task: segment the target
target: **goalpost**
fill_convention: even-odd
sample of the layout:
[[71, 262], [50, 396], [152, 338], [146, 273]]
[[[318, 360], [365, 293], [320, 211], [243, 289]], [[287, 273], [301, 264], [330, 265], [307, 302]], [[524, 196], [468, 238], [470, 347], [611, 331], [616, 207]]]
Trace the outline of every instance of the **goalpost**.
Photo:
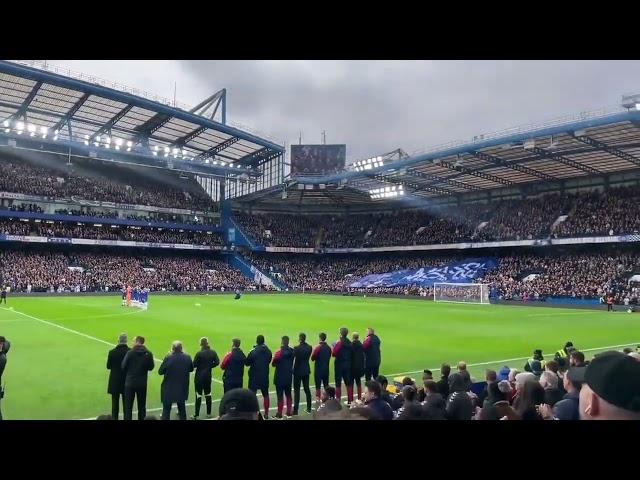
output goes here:
[[433, 288], [433, 302], [473, 303], [474, 304], [489, 304], [489, 285], [477, 283], [434, 283]]

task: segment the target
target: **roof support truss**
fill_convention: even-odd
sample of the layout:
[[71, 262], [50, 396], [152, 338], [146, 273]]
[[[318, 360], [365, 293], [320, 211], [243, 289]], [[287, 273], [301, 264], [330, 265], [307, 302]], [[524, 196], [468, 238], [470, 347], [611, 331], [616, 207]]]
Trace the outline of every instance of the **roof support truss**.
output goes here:
[[637, 166], [640, 166], [640, 159], [625, 152], [615, 147], [613, 147], [585, 135], [580, 136], [576, 136], [572, 133], [570, 134], [577, 140], [593, 147], [604, 151], [619, 158], [623, 159]]
[[130, 111], [133, 107], [133, 105], [127, 105], [121, 110], [117, 113], [106, 123], [93, 134], [90, 137], [89, 141], [93, 141], [96, 137], [103, 134], [103, 133], [110, 132], [112, 127]]
[[[64, 116], [59, 119], [57, 123], [53, 126], [51, 130], [56, 131], [61, 129], [72, 119], [75, 114], [82, 106], [90, 96], [90, 93], [86, 93], [81, 97], [79, 98]], [[71, 133], [68, 137], [71, 138]]]
[[499, 166], [507, 168], [539, 178], [548, 181], [557, 181], [557, 178], [534, 169], [527, 167], [523, 165], [506, 163], [506, 161], [494, 155], [492, 155], [479, 151], [472, 150], [467, 153], [477, 158], [493, 164]]
[[200, 154], [195, 157], [196, 160], [202, 160], [214, 156], [223, 150], [227, 148], [240, 140], [240, 137], [232, 137], [215, 146], [207, 151]]
[[602, 175], [603, 172], [599, 170], [580, 163], [553, 152], [550, 152], [541, 148], [535, 146], [527, 150], [532, 152], [542, 158], [548, 158], [586, 173], [594, 175]]

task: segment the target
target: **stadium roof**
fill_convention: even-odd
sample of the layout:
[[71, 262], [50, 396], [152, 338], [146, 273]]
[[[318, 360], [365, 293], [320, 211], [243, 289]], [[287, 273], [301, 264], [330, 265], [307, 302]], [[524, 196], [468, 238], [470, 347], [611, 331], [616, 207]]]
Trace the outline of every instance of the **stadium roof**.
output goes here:
[[[14, 62], [0, 61], [0, 134], [14, 134], [21, 126], [27, 137], [30, 133], [59, 142], [73, 142], [81, 145], [98, 146], [126, 151], [152, 156], [167, 156], [203, 165], [212, 170], [214, 160], [225, 169], [231, 164], [256, 167], [259, 163], [283, 154], [283, 147], [258, 136], [185, 110], [140, 96]], [[28, 131], [30, 126], [37, 131]]]
[[[442, 198], [473, 192], [484, 192], [497, 189], [523, 186], [541, 182], [556, 183], [582, 177], [605, 177], [612, 174], [640, 170], [640, 112], [637, 108], [627, 109], [620, 107], [611, 110], [580, 114], [574, 117], [567, 117], [543, 125], [516, 129], [492, 135], [475, 137], [472, 142], [460, 142], [434, 148], [430, 151], [387, 161], [381, 166], [370, 165], [356, 168], [352, 163], [350, 171], [327, 176], [301, 177], [292, 180], [288, 191], [297, 190], [303, 185], [301, 192], [315, 203], [320, 202], [309, 193], [318, 196], [334, 195], [334, 199], [325, 198], [323, 202], [330, 204], [366, 202], [370, 190], [401, 185], [404, 190], [402, 201]], [[336, 201], [335, 195], [340, 195], [340, 200]]]

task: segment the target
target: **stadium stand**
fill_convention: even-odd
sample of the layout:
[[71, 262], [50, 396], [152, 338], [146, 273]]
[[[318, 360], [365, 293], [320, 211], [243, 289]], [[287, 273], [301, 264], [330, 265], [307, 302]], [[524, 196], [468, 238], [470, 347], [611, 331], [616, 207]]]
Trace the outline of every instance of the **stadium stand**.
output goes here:
[[9, 235], [35, 236], [65, 238], [74, 238], [108, 240], [116, 240], [158, 243], [163, 243], [217, 246], [223, 245], [223, 241], [220, 235], [211, 233], [190, 231], [184, 231], [165, 229], [161, 230], [153, 228], [116, 226], [101, 226], [81, 225], [64, 222], [35, 222], [12, 220], [0, 220], [0, 232]]
[[[640, 187], [623, 186], [603, 192], [569, 194], [562, 196], [556, 193], [533, 198], [503, 200], [492, 202], [445, 208], [429, 211], [400, 211], [390, 214], [377, 214], [344, 216], [332, 215], [257, 214], [251, 215], [241, 214], [235, 215], [250, 236], [267, 246], [298, 247], [313, 247], [317, 245], [333, 248], [374, 247], [454, 243], [472, 241], [496, 241], [627, 234], [640, 232], [640, 215], [636, 206], [640, 196]], [[552, 231], [552, 225], [562, 215], [569, 216]], [[270, 230], [270, 237], [265, 237], [264, 230]]]
[[143, 285], [151, 291], [197, 291], [201, 292], [227, 290], [237, 288], [250, 288], [253, 284], [238, 271], [229, 267], [228, 263], [216, 258], [205, 259], [174, 255], [165, 255], [149, 253], [105, 253], [74, 251], [70, 252], [53, 252], [45, 250], [39, 250], [30, 252], [8, 251], [0, 252], [0, 270], [4, 283], [16, 292], [84, 292], [119, 291], [123, 285]]
[[135, 168], [88, 160], [69, 166], [60, 161], [49, 162], [45, 165], [30, 163], [26, 160], [11, 160], [3, 156], [0, 160], [0, 191], [65, 199], [76, 197], [88, 200], [105, 201], [124, 204], [188, 208], [195, 210], [214, 210], [215, 204], [195, 182], [180, 181], [176, 174], [154, 172], [152, 178]]

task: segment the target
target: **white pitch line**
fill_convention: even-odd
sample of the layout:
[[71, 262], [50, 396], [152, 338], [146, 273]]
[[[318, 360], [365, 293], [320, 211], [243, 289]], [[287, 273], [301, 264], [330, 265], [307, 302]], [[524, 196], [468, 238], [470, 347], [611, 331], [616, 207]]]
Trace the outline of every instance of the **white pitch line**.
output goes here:
[[[0, 307], [1, 309], [19, 314], [32, 319], [61, 329], [110, 346], [113, 346], [113, 344], [104, 340], [83, 333], [28, 314], [4, 307]], [[525, 360], [530, 357], [519, 357], [517, 358], [505, 359], [501, 360], [477, 363], [473, 364], [468, 364], [467, 367], [471, 367], [494, 364], [503, 363], [520, 360]], [[585, 352], [600, 350], [617, 348], [640, 344], [640, 341], [631, 343], [609, 346], [586, 349], [579, 350]], [[418, 373], [424, 372], [422, 370], [417, 371], [403, 372], [384, 375], [388, 377]], [[147, 409], [147, 411], [158, 411], [162, 410], [162, 406], [161, 408]], [[433, 371], [440, 371], [439, 367], [429, 369]], [[154, 361], [159, 362], [163, 361], [154, 357]], [[219, 383], [223, 383], [223, 382], [214, 378], [213, 380]], [[216, 399], [212, 402], [219, 402], [221, 399]], [[195, 403], [189, 403], [185, 406], [191, 406]], [[275, 393], [275, 391], [270, 391], [269, 394]], [[95, 417], [90, 418], [95, 420]]]
[[[66, 331], [104, 344], [113, 347], [116, 345], [104, 340], [63, 326], [28, 314], [12, 309], [1, 307], [4, 310], [9, 311], [46, 324], [55, 327], [59, 328]], [[163, 360], [154, 357], [154, 362], [162, 363]], [[222, 381], [215, 379], [212, 380], [219, 383], [223, 383]]]

